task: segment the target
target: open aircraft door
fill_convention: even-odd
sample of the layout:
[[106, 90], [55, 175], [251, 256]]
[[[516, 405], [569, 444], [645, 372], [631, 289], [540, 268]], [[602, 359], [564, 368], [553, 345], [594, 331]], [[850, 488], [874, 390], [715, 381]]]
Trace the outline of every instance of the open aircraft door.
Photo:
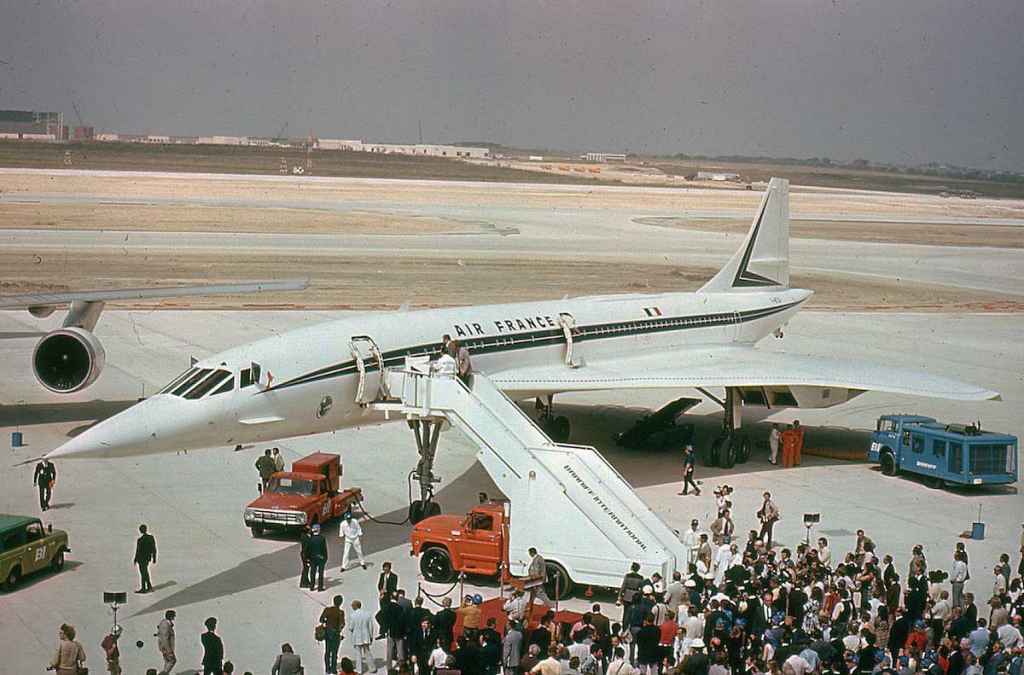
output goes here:
[[565, 343], [564, 364], [572, 368], [576, 368], [583, 365], [583, 361], [578, 351], [578, 347], [574, 344], [574, 338], [579, 334], [575, 319], [571, 313], [559, 313], [558, 324], [564, 333]]
[[358, 374], [358, 380], [355, 398], [357, 404], [364, 405], [381, 398], [388, 398], [385, 378], [383, 378], [384, 362], [381, 351], [373, 339], [368, 336], [359, 335], [351, 337], [349, 344], [350, 350], [355, 361]]

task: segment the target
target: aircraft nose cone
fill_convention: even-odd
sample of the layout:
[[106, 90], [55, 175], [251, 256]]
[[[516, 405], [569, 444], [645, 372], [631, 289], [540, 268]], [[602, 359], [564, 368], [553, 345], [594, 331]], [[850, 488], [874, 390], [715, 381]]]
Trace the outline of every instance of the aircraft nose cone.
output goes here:
[[152, 451], [147, 448], [147, 443], [152, 437], [152, 421], [163, 406], [159, 399], [147, 399], [87, 429], [45, 455], [50, 459], [103, 458], [146, 453]]

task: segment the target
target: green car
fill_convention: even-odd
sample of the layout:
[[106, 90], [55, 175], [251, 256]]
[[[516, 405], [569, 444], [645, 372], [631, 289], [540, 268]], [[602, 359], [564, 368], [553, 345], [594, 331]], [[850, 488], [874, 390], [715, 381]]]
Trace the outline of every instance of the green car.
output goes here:
[[45, 528], [38, 518], [5, 514], [0, 514], [0, 576], [5, 591], [12, 591], [22, 577], [48, 568], [56, 572], [64, 567], [65, 553], [69, 552], [67, 532], [60, 530], [55, 530], [50, 526]]

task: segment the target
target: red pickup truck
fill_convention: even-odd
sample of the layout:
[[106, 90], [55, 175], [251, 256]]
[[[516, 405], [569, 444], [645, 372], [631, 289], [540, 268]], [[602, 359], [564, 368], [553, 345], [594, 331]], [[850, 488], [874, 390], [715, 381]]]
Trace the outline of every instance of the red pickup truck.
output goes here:
[[316, 452], [294, 462], [291, 471], [276, 472], [271, 477], [266, 488], [257, 499], [248, 504], [244, 512], [244, 521], [255, 537], [261, 536], [265, 530], [299, 528], [320, 523], [339, 517], [351, 508], [354, 502], [361, 500], [362, 494], [359, 487], [338, 490], [342, 469], [339, 455]]

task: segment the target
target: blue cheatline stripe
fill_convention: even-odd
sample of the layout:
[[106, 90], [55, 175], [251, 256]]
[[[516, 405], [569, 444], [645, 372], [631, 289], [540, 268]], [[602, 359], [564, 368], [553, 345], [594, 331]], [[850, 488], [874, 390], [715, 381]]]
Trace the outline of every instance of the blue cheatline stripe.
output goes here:
[[[729, 312], [673, 317], [661, 317], [639, 320], [614, 322], [577, 327], [573, 329], [573, 342], [583, 342], [644, 334], [653, 334], [744, 323], [780, 313], [798, 305], [802, 300], [788, 304], [738, 312]], [[564, 332], [559, 328], [504, 335], [498, 335], [482, 338], [459, 340], [473, 355], [490, 354], [555, 345], [564, 343]], [[273, 391], [355, 373], [357, 369], [354, 359], [321, 368], [284, 382], [262, 392]], [[383, 352], [382, 356], [385, 367], [401, 366], [407, 356], [435, 356], [440, 354], [441, 342], [434, 342]], [[365, 362], [366, 372], [378, 371], [377, 363]]]

